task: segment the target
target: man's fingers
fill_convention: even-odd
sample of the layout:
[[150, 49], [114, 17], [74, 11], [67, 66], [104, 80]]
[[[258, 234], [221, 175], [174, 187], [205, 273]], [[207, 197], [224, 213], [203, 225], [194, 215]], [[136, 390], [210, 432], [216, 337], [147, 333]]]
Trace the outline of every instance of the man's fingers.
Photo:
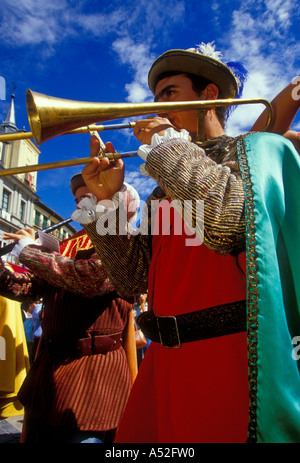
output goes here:
[[115, 153], [116, 151], [113, 146], [111, 142], [107, 142], [105, 145], [106, 147], [106, 151], [110, 153]]
[[82, 171], [82, 175], [89, 175], [89, 176], [97, 174], [100, 163], [101, 162], [99, 158], [98, 157], [94, 157], [92, 161], [86, 164], [83, 170]]
[[25, 232], [33, 239], [35, 239], [35, 231], [33, 229], [29, 228], [25, 228], [24, 231]]
[[90, 142], [90, 156], [93, 157], [98, 156], [99, 152], [100, 152], [100, 142], [98, 138], [94, 135], [91, 135]]
[[85, 179], [90, 179], [98, 175], [109, 167], [110, 167], [110, 162], [108, 158], [104, 157], [100, 159], [98, 157], [94, 157], [92, 161], [86, 164], [83, 170], [82, 169], [82, 174]]
[[115, 159], [113, 163], [115, 168], [122, 169], [124, 169], [124, 163], [122, 159], [120, 158], [116, 158], [118, 159]]
[[25, 237], [24, 235], [11, 233], [4, 233], [3, 235], [3, 239], [6, 240], [11, 239], [16, 240], [20, 240], [20, 239]]

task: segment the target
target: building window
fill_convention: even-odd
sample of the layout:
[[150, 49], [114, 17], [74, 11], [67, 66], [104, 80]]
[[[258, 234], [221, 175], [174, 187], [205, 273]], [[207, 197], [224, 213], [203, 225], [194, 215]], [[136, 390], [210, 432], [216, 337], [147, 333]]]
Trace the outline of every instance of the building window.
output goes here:
[[35, 222], [34, 222], [36, 226], [40, 226], [40, 218], [41, 214], [37, 211], [35, 211]]
[[3, 190], [2, 206], [2, 210], [6, 212], [8, 212], [9, 208], [10, 199], [11, 193], [8, 191], [4, 189]]
[[25, 215], [25, 211], [26, 203], [25, 201], [21, 200], [20, 207], [20, 220], [24, 222]]
[[47, 217], [44, 216], [43, 219], [43, 224], [42, 229], [46, 229], [47, 227], [47, 219], [48, 221]]

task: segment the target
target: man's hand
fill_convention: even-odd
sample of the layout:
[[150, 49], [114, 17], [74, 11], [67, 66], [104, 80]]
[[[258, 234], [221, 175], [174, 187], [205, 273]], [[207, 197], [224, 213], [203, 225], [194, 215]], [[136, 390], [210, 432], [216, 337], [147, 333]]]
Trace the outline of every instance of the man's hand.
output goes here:
[[[90, 156], [95, 158], [92, 162], [86, 165], [82, 172], [82, 176], [86, 185], [90, 192], [94, 194], [98, 200], [112, 199], [113, 195], [121, 189], [124, 181], [124, 164], [121, 159], [117, 159], [112, 162], [106, 157], [100, 160], [97, 156], [101, 153], [99, 140], [96, 135], [91, 135], [90, 146]], [[110, 142], [106, 143], [106, 152], [116, 152]]]
[[14, 233], [3, 233], [3, 238], [9, 240], [7, 239], [11, 239], [17, 241], [18, 241], [23, 238], [30, 238], [34, 240], [35, 240], [35, 232], [33, 229], [27, 228], [25, 229], [19, 230], [18, 232]]
[[142, 144], [151, 145], [152, 136], [156, 133], [161, 136], [165, 134], [165, 130], [171, 127], [177, 129], [171, 124], [170, 120], [164, 117], [160, 117], [151, 117], [137, 121], [135, 123], [134, 130], [134, 134], [137, 138]]

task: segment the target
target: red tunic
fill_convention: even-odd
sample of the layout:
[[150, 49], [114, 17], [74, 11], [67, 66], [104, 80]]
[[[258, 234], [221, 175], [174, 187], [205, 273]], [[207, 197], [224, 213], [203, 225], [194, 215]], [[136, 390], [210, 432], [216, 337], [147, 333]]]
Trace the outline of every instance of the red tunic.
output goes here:
[[[247, 339], [247, 332], [184, 344], [178, 349], [165, 348], [159, 344], [152, 342], [143, 360], [117, 435], [117, 442], [168, 443], [201, 443], [246, 442], [247, 436], [249, 395], [248, 390]], [[149, 299], [153, 293], [153, 308], [156, 315], [176, 315], [246, 298], [245, 255], [241, 253], [238, 258], [231, 255], [221, 256], [211, 251], [204, 245], [186, 246], [186, 234], [174, 235], [171, 228], [171, 235], [153, 235], [153, 253], [149, 275]]]

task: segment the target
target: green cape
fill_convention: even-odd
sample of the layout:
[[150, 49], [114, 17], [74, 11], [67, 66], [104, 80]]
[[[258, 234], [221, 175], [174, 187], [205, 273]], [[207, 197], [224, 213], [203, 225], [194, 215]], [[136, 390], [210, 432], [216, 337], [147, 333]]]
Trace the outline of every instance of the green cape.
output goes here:
[[300, 442], [300, 348], [296, 349], [300, 342], [300, 157], [290, 142], [278, 135], [254, 133], [247, 136], [238, 143], [238, 154], [245, 188], [246, 206], [247, 293], [250, 405], [249, 441], [275, 443]]

